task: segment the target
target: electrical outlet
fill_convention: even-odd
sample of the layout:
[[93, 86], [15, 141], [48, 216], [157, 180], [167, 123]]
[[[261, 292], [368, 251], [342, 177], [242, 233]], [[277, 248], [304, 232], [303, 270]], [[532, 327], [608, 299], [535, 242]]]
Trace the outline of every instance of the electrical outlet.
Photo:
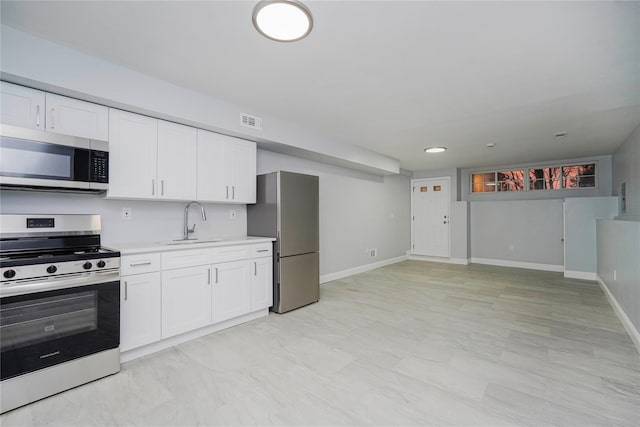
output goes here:
[[616, 281], [617, 279], [617, 271], [618, 270], [614, 269], [613, 274], [613, 280]]
[[377, 248], [371, 248], [373, 249], [369, 249], [369, 257], [371, 258], [373, 258], [377, 257]]
[[128, 207], [123, 207], [122, 210], [122, 219], [125, 220], [130, 220], [132, 217], [132, 209]]
[[233, 220], [237, 218], [237, 211], [233, 209], [229, 211], [229, 218]]
[[515, 250], [515, 246], [514, 244], [510, 244], [508, 248], [509, 252], [514, 252]]

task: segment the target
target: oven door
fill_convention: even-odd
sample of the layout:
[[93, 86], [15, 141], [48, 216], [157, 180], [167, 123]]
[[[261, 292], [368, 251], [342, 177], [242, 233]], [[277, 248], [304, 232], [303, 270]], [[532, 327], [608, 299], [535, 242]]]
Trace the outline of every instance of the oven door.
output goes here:
[[4, 297], [0, 298], [0, 321], [1, 379], [4, 380], [98, 352], [119, 347], [120, 317], [120, 289], [119, 280]]

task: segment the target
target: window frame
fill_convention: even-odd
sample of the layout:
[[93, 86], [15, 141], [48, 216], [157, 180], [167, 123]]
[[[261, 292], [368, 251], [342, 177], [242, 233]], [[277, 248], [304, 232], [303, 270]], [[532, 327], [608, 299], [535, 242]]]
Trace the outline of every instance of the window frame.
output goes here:
[[[599, 188], [599, 162], [595, 160], [580, 162], [556, 163], [519, 167], [510, 167], [498, 168], [490, 170], [469, 171], [469, 194], [485, 194], [531, 192], [558, 191], [593, 190]], [[594, 185], [589, 187], [565, 187], [565, 178], [563, 174], [563, 168], [570, 167], [576, 167], [594, 164], [594, 171], [593, 175], [584, 175], [588, 177], [594, 176]], [[542, 169], [548, 168], [559, 168], [559, 178], [560, 188], [554, 188], [532, 189], [530, 176], [531, 170]], [[510, 171], [524, 170], [524, 180], [522, 190], [499, 191], [498, 172]], [[494, 174], [494, 184], [494, 191], [474, 191], [474, 175]], [[578, 176], [578, 184], [580, 181], [580, 176]]]

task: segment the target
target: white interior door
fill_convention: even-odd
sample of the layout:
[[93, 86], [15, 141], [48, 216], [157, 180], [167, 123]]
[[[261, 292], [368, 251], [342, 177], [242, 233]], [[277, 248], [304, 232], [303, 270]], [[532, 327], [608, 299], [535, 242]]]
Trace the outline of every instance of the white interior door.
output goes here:
[[428, 256], [443, 257], [449, 257], [449, 228], [450, 218], [449, 214], [450, 198], [450, 182], [448, 178], [412, 180], [412, 213], [413, 225], [412, 229], [413, 247], [413, 254]]

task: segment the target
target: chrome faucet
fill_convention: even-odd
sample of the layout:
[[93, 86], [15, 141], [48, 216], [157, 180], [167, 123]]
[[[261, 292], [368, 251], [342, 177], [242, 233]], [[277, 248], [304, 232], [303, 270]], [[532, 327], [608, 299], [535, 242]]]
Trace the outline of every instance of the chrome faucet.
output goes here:
[[189, 234], [195, 231], [196, 224], [194, 224], [192, 228], [188, 228], [188, 217], [189, 207], [193, 204], [197, 204], [199, 207], [200, 205], [202, 221], [206, 221], [206, 214], [204, 206], [200, 203], [196, 201], [190, 201], [186, 206], [184, 212], [184, 233], [183, 240], [189, 240]]

